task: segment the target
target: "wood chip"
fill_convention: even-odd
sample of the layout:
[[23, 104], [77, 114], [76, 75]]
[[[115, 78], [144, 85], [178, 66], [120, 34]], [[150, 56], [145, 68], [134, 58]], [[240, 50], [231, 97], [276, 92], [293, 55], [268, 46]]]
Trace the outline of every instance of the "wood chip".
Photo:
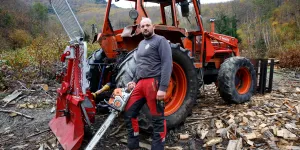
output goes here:
[[173, 147], [166, 146], [165, 149], [166, 150], [183, 150], [183, 148], [179, 146]]
[[25, 149], [25, 147], [26, 147], [30, 144], [26, 144], [24, 145], [20, 145], [14, 146], [10, 149]]
[[300, 146], [285, 146], [284, 149], [287, 150], [300, 150]]
[[258, 138], [257, 137], [257, 135], [253, 132], [251, 133], [244, 134], [244, 136], [249, 140]]
[[1, 99], [5, 102], [8, 102], [13, 100], [18, 97], [18, 96], [22, 94], [21, 90], [20, 92], [17, 90], [16, 89], [13, 93], [7, 96], [3, 99]]
[[21, 108], [27, 108], [27, 104], [25, 102], [24, 104], [20, 104], [16, 107]]
[[225, 127], [224, 126], [222, 122], [222, 120], [216, 120], [215, 124], [218, 129]]
[[227, 146], [227, 149], [225, 150], [236, 150], [236, 145], [237, 147], [238, 140], [230, 140]]
[[267, 116], [277, 115], [280, 114], [287, 113], [287, 111], [283, 111], [281, 112], [276, 113], [272, 113], [264, 114]]
[[218, 137], [216, 138], [214, 138], [210, 140], [206, 143], [202, 146], [205, 147], [206, 147], [214, 145], [218, 143], [222, 142], [222, 138]]
[[228, 120], [228, 123], [231, 124], [235, 124], [235, 122], [234, 118], [232, 118]]
[[277, 136], [282, 137], [285, 139], [293, 140], [297, 140], [298, 139], [296, 135], [290, 132], [290, 131], [286, 129], [282, 129], [277, 131]]
[[9, 114], [10, 117], [14, 117], [18, 115], [17, 113], [13, 112]]
[[241, 150], [243, 146], [243, 143], [242, 138], [239, 138], [238, 142], [236, 146], [236, 150]]
[[201, 137], [199, 137], [203, 140], [206, 136], [208, 132], [208, 130], [201, 130]]
[[246, 141], [248, 145], [249, 144], [251, 146], [255, 145], [254, 144], [254, 142], [249, 140]]
[[296, 105], [298, 106], [295, 106], [296, 111], [299, 115], [300, 111], [300, 105]]
[[248, 118], [244, 117], [243, 118], [243, 123], [248, 123], [249, 122]]
[[256, 116], [256, 113], [251, 111], [247, 112], [247, 116], [248, 115], [252, 117]]
[[189, 134], [179, 134], [179, 139], [181, 140], [185, 140], [189, 139]]
[[40, 84], [40, 86], [43, 90], [47, 92], [49, 89], [48, 85], [46, 84]]
[[42, 144], [44, 143], [40, 144], [40, 146], [38, 150], [45, 150], [44, 144]]
[[238, 139], [240, 140], [230, 140], [229, 142], [226, 150], [241, 150], [242, 148], [242, 138]]
[[52, 114], [56, 109], [56, 107], [54, 105], [50, 111]]
[[262, 129], [266, 127], [268, 125], [264, 123], [263, 123], [259, 125], [259, 128]]

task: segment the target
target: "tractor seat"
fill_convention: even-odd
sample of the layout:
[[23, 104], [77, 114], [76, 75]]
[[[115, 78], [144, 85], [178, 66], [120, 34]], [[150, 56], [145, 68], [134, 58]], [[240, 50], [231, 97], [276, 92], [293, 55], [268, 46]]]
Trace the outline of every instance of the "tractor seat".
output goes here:
[[122, 34], [121, 32], [121, 37], [132, 37], [135, 36], [138, 32], [139, 34], [139, 30], [137, 26], [139, 25], [130, 25], [128, 26], [127, 26], [124, 28]]

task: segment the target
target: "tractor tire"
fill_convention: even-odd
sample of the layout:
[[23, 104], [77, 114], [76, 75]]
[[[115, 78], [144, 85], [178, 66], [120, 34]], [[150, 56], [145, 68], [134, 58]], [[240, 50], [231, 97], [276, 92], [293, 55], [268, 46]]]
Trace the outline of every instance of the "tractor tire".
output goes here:
[[[90, 65], [90, 69], [88, 73], [87, 74], [87, 79], [89, 80], [90, 84], [90, 91], [92, 92], [96, 92], [98, 90], [98, 86], [100, 78], [100, 73], [99, 69], [97, 65]], [[100, 50], [96, 50], [88, 59], [88, 63], [90, 64], [97, 63], [103, 63], [103, 60], [106, 56], [102, 49], [98, 49]]]
[[127, 83], [133, 80], [135, 73], [136, 69], [136, 61], [137, 55], [136, 57], [136, 52], [137, 51], [133, 50], [126, 55], [124, 60], [117, 66], [118, 68], [118, 73], [115, 79], [117, 88], [121, 88], [126, 87]]
[[226, 59], [221, 65], [218, 75], [218, 86], [220, 95], [226, 102], [233, 103], [242, 103], [250, 100], [255, 91], [256, 85], [255, 86], [256, 80], [256, 74], [253, 66], [249, 60], [243, 57], [231, 57], [227, 59]]
[[[170, 89], [170, 84], [167, 92], [171, 93], [168, 98], [166, 102], [165, 115], [168, 129], [173, 128], [184, 122], [187, 116], [191, 113], [193, 105], [196, 101], [197, 87], [198, 84], [197, 79], [197, 73], [193, 63], [193, 59], [189, 55], [189, 51], [182, 48], [177, 44], [171, 44], [172, 53], [173, 61], [173, 70], [171, 78], [172, 85], [173, 88]], [[135, 72], [135, 58], [133, 54], [127, 56], [126, 60], [120, 65], [120, 70], [117, 76], [116, 80], [119, 87], [123, 87], [130, 81], [132, 81], [131, 74]], [[145, 104], [141, 111], [139, 118], [139, 124], [141, 128], [148, 131], [152, 129], [151, 118], [148, 106]]]

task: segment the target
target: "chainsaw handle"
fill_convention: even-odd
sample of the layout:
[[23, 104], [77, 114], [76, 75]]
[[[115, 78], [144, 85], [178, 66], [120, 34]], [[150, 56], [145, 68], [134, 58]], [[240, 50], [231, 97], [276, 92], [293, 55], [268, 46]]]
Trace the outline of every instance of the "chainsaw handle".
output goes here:
[[105, 98], [104, 101], [107, 105], [109, 109], [110, 108], [111, 108], [119, 112], [121, 111], [117, 108], [109, 104], [108, 101], [107, 102]]

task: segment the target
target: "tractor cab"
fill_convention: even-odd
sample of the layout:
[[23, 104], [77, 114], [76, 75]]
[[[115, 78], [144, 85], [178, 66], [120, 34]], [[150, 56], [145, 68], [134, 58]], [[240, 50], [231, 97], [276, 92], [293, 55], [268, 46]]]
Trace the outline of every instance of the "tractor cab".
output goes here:
[[[155, 33], [163, 36], [171, 42], [169, 43], [178, 43], [182, 47], [190, 51], [190, 56], [194, 58], [196, 68], [201, 68], [208, 66], [210, 70], [219, 68], [222, 61], [230, 56], [239, 56], [239, 51], [237, 47], [238, 41], [236, 38], [220, 34], [214, 33], [214, 20], [211, 20], [212, 27], [211, 32], [204, 31], [200, 10], [200, 0], [135, 0], [128, 1], [131, 2], [132, 9], [128, 11], [128, 16], [125, 14], [120, 14], [116, 15], [117, 12], [110, 12], [113, 8], [113, 0], [108, 0], [101, 34], [98, 34], [96, 39], [99, 43], [108, 58], [116, 58], [117, 52], [123, 50], [130, 51], [136, 48], [138, 44], [143, 38], [139, 29], [139, 23], [143, 17], [148, 17], [152, 20], [155, 27]], [[154, 11], [160, 11], [160, 17], [155, 15], [150, 16], [151, 14], [150, 9], [157, 9]], [[154, 3], [158, 7], [144, 7], [147, 2]], [[213, 56], [217, 53], [221, 59]], [[211, 72], [216, 75], [216, 70]], [[115, 1], [118, 3], [122, 1]], [[212, 78], [209, 82], [214, 80]], [[149, 14], [147, 11], [148, 8]]]
[[[199, 1], [195, 0], [190, 1], [184, 0], [174, 0], [168, 1], [148, 0], [144, 1], [142, 0], [132, 1], [128, 1], [131, 2], [132, 9], [128, 11], [128, 15], [126, 14], [118, 14], [117, 16], [115, 12], [110, 11], [114, 9], [113, 5], [113, 0], [108, 0], [104, 21], [102, 28], [102, 33], [98, 36], [97, 40], [107, 55], [107, 57], [113, 58], [117, 54], [112, 50], [117, 49], [125, 49], [129, 51], [134, 49], [143, 38], [140, 32], [139, 27], [139, 23], [144, 16], [150, 18], [155, 26], [155, 33], [163, 36], [167, 39], [172, 43], [180, 43], [183, 47], [188, 48], [192, 51], [193, 47], [192, 45], [194, 41], [194, 44], [198, 43], [199, 45], [194, 48], [194, 52], [197, 47], [200, 52], [200, 45], [201, 41], [199, 37], [195, 41], [192, 38], [203, 34], [203, 30], [202, 23], [200, 17], [200, 12]], [[148, 5], [145, 2], [156, 4], [156, 7], [144, 7], [144, 5]], [[160, 11], [160, 17], [153, 14], [153, 11], [157, 12]], [[108, 42], [113, 44], [107, 45]], [[148, 14], [147, 9], [150, 9]], [[120, 3], [120, 1], [115, 3]]]

